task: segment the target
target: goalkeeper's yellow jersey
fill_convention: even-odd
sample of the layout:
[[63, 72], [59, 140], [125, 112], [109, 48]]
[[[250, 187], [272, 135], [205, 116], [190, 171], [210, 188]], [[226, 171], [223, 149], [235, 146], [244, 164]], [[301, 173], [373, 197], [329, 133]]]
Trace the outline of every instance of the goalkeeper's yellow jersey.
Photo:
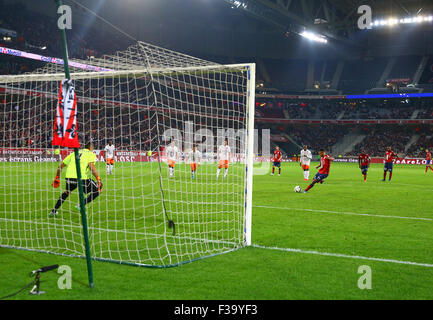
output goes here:
[[[88, 164], [96, 162], [96, 155], [88, 149], [83, 149], [79, 150], [80, 158], [80, 164], [81, 174], [82, 180], [90, 179], [92, 174]], [[77, 176], [75, 160], [75, 153], [73, 152], [62, 161], [67, 166], [65, 178], [73, 178], [77, 179]]]

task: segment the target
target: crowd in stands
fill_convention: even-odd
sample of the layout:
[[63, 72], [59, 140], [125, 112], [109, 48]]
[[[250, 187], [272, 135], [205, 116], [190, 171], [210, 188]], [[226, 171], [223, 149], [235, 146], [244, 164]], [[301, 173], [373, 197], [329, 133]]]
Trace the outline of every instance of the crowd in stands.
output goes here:
[[[256, 118], [291, 119], [297, 120], [304, 119], [312, 120], [319, 119], [343, 120], [358, 119], [364, 120], [381, 119], [433, 119], [433, 99], [391, 99], [387, 100], [297, 99], [276, 99], [259, 97], [256, 101]], [[122, 149], [149, 149], [157, 135], [155, 131], [157, 121], [166, 127], [177, 127], [179, 124], [162, 115], [137, 111], [125, 113], [102, 107], [98, 108], [84, 104], [78, 120], [83, 132], [94, 140], [99, 149], [105, 145], [108, 136], [112, 138], [117, 146]], [[47, 56], [61, 57], [59, 29], [51, 27], [58, 22], [52, 17], [31, 14], [21, 3], [5, 4], [0, 0], [0, 28], [11, 30], [17, 34], [9, 39], [0, 38], [0, 46], [8, 47]], [[23, 105], [3, 104], [0, 110], [0, 147], [50, 147], [53, 114], [45, 110], [27, 109]], [[425, 128], [419, 133], [394, 128], [378, 129], [375, 125], [367, 129], [367, 136], [361, 143], [357, 144], [349, 155], [356, 155], [364, 149], [373, 156], [382, 156], [386, 146], [391, 145], [397, 152], [412, 156], [422, 156], [426, 148], [433, 148], [433, 131]], [[91, 56], [98, 56], [124, 49], [131, 44], [128, 39], [115, 32], [107, 33], [107, 29], [87, 27], [85, 33], [82, 26], [76, 25], [68, 33], [70, 58], [86, 59]], [[277, 125], [272, 129], [279, 134], [287, 134], [298, 146], [306, 144], [313, 150], [324, 148], [332, 153], [333, 147], [352, 129], [347, 126], [298, 125], [284, 126]], [[42, 66], [41, 62], [0, 55], [0, 74], [21, 74]], [[214, 102], [201, 103], [188, 96], [177, 96], [172, 99], [162, 99], [162, 104], [180, 110], [194, 106], [190, 111], [199, 114], [205, 112], [205, 108], [217, 107], [216, 103], [223, 103], [222, 98]], [[133, 103], [145, 99], [147, 93], [143, 86], [134, 99], [130, 93], [122, 88], [106, 85], [103, 93], [110, 95], [112, 100]], [[102, 98], [98, 83], [93, 82], [96, 88], [80, 88], [76, 82], [77, 90], [90, 90], [88, 96], [94, 98]], [[234, 107], [220, 113], [221, 116], [238, 117], [241, 113]], [[419, 135], [419, 139], [405, 152], [406, 145], [414, 134]]]
[[372, 130], [366, 138], [360, 143], [355, 146], [353, 150], [349, 155], [355, 156], [359, 154], [364, 150], [368, 155], [376, 157], [382, 157], [387, 147], [391, 146], [393, 150], [398, 154], [405, 154], [405, 148], [412, 136], [410, 133], [404, 132], [380, 130], [378, 131]]
[[411, 155], [415, 157], [425, 157], [425, 150], [428, 149], [433, 152], [433, 127], [432, 129], [431, 127], [426, 129], [423, 133], [421, 133], [417, 141], [412, 145], [410, 147], [407, 151], [407, 154]]
[[[341, 154], [342, 156], [357, 157], [363, 150], [373, 157], [383, 157], [386, 149], [389, 146], [402, 157], [425, 157], [425, 149], [433, 150], [433, 128], [428, 125], [424, 125], [419, 128], [415, 125], [406, 126], [382, 125], [346, 125], [324, 124], [320, 125], [316, 124], [309, 125], [301, 124], [296, 125], [283, 126], [273, 125], [270, 132], [275, 135], [285, 135], [291, 138], [292, 141], [288, 143], [278, 143], [287, 154], [292, 154], [305, 144], [315, 153], [322, 148], [335, 156], [340, 156], [340, 154], [333, 154], [336, 145], [341, 142], [348, 133], [353, 133], [366, 136], [360, 143], [356, 144], [350, 152]], [[264, 128], [262, 123], [258, 129]], [[412, 140], [419, 136], [419, 139]], [[413, 143], [409, 147], [408, 143]]]
[[[433, 99], [425, 99], [403, 100], [398, 99], [380, 100], [341, 100], [337, 99], [327, 100], [312, 100], [305, 102], [301, 100], [294, 100], [278, 101], [278, 103], [266, 103], [262, 98], [258, 98], [257, 109], [259, 110], [261, 118], [278, 118], [274, 116], [280, 110], [286, 110], [289, 119], [306, 119], [311, 120], [320, 119], [339, 120], [362, 119], [366, 120], [383, 119], [432, 119], [433, 115]], [[265, 106], [260, 106], [265, 102]]]
[[[6, 4], [0, 1], [0, 28], [9, 30], [15, 32], [15, 36], [5, 38], [0, 34], [0, 46], [24, 51], [51, 57], [62, 57], [62, 52], [60, 44], [60, 34], [58, 28], [56, 28], [57, 22], [56, 18], [39, 14], [35, 15], [31, 11], [27, 10], [25, 5], [21, 3], [16, 3]], [[84, 26], [74, 22], [73, 28], [67, 32], [69, 57], [73, 59], [86, 59], [92, 56], [99, 57], [105, 54], [111, 54], [118, 50], [123, 50], [132, 44], [130, 40], [116, 32], [104, 28]], [[18, 74], [31, 71], [44, 64], [31, 60], [1, 55], [0, 58], [0, 74]], [[73, 9], [76, 13], [80, 9], [76, 5]]]
[[332, 153], [334, 145], [341, 139], [342, 139], [347, 132], [347, 127], [342, 127], [337, 130], [330, 130], [325, 126], [302, 126], [297, 128], [289, 135], [293, 137], [296, 142], [301, 146], [305, 144], [309, 146], [313, 150], [317, 151], [322, 148], [326, 149], [327, 151]]
[[[101, 107], [88, 104], [79, 104], [80, 112], [77, 117], [77, 123], [79, 135], [79, 139], [82, 143], [90, 140], [95, 143], [95, 149], [103, 149], [109, 140], [113, 141], [119, 150], [150, 150], [155, 147], [158, 134], [156, 128], [157, 119], [159, 116], [159, 124], [162, 128], [175, 125], [168, 116], [165, 120], [163, 115], [158, 115], [153, 111], [147, 110], [132, 110], [128, 108], [108, 107]], [[54, 109], [51, 102], [47, 101], [48, 103], [29, 108], [19, 104], [11, 103], [2, 106], [0, 113], [0, 147], [13, 148], [51, 148], [53, 129]]]
[[289, 116], [289, 119], [312, 119], [316, 112], [316, 107], [314, 106], [308, 106], [308, 104], [303, 102], [299, 102], [295, 103], [292, 103], [288, 104], [286, 108]]
[[433, 117], [433, 102], [432, 104], [424, 106], [424, 108], [420, 110], [417, 116], [417, 119], [432, 119]]
[[[344, 137], [344, 135], [348, 133], [349, 129], [347, 126], [338, 126], [332, 125], [328, 126], [324, 125], [291, 125], [287, 126], [271, 125], [271, 133], [277, 135], [287, 135], [294, 143], [293, 145], [296, 149], [305, 145], [316, 152], [322, 148], [326, 149], [328, 152], [332, 152], [334, 145]], [[268, 128], [262, 124], [258, 126], [259, 130]], [[288, 150], [284, 150], [289, 154], [292, 152]]]

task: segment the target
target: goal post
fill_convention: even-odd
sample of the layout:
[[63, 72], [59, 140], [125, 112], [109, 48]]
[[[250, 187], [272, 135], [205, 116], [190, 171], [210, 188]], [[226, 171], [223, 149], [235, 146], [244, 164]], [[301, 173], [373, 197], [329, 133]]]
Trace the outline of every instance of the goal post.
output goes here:
[[[235, 250], [251, 244], [252, 188], [254, 152], [255, 64], [220, 65], [139, 42], [125, 51], [102, 58], [79, 62], [112, 69], [104, 72], [84, 72], [80, 68], [71, 67], [71, 75], [78, 101], [77, 127], [80, 143], [93, 142], [97, 159], [96, 166], [104, 185], [104, 191], [86, 206], [92, 259], [152, 267], [169, 267]], [[61, 66], [51, 64], [30, 74], [11, 76], [0, 76], [0, 132], [2, 136], [0, 150], [0, 246], [25, 249], [79, 257], [86, 256], [78, 209], [78, 195], [75, 191], [63, 202], [56, 217], [47, 216], [65, 189], [65, 171], [61, 172], [61, 187], [55, 190], [51, 185], [57, 167], [72, 150], [51, 148], [50, 142], [60, 82], [65, 78]], [[218, 150], [225, 140], [231, 149], [229, 164], [221, 164]], [[110, 173], [104, 149], [111, 139], [114, 146], [114, 164]], [[189, 155], [195, 146], [202, 153], [195, 172]], [[172, 142], [179, 150], [172, 170], [167, 151]]]
[[255, 104], [255, 80], [256, 68], [255, 64], [249, 64], [248, 67], [248, 79], [247, 106], [248, 110], [247, 115], [247, 130], [249, 131], [247, 135], [247, 168], [246, 166], [247, 174], [246, 190], [245, 217], [245, 225], [244, 232], [245, 238], [244, 243], [247, 247], [251, 245], [252, 233], [252, 203], [253, 181], [254, 159], [254, 126]]

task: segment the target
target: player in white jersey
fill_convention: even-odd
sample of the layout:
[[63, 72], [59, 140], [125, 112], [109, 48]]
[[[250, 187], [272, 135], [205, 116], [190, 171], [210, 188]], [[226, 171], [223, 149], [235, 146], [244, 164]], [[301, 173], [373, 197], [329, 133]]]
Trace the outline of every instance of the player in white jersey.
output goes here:
[[231, 151], [230, 147], [227, 144], [227, 143], [226, 139], [223, 143], [223, 145], [219, 146], [217, 156], [218, 165], [217, 174], [217, 179], [219, 176], [221, 168], [225, 167], [224, 176], [224, 178], [226, 178], [228, 171], [229, 164]]
[[310, 161], [311, 163], [312, 158], [312, 154], [310, 150], [308, 150], [307, 145], [304, 145], [300, 155], [300, 166], [302, 167], [304, 176], [304, 181], [308, 181], [309, 179]]
[[188, 152], [186, 156], [186, 161], [189, 162], [191, 169], [191, 176], [193, 180], [195, 178], [195, 174], [197, 169], [197, 165], [200, 165], [202, 157], [202, 155], [200, 151], [198, 151], [196, 146], [193, 146], [193, 149]]
[[106, 169], [107, 175], [113, 174], [112, 173], [114, 164], [114, 160], [115, 146], [113, 145], [111, 139], [108, 143], [108, 145], [106, 145], [104, 151], [104, 155], [106, 163]]
[[170, 145], [166, 148], [166, 154], [167, 162], [169, 166], [169, 176], [172, 177], [173, 177], [174, 173], [174, 169], [176, 161], [178, 161], [179, 157], [179, 150], [174, 141], [171, 141]]

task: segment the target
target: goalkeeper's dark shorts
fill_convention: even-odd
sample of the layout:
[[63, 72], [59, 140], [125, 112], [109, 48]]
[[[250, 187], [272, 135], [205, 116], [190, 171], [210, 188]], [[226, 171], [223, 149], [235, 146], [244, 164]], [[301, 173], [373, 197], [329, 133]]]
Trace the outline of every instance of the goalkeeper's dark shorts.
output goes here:
[[[92, 179], [84, 179], [86, 180], [82, 180], [83, 188], [83, 190], [85, 194], [98, 192], [98, 183], [96, 182]], [[66, 191], [71, 192], [78, 188], [78, 179], [74, 178], [66, 178]], [[102, 187], [102, 181], [101, 183], [101, 189]]]

